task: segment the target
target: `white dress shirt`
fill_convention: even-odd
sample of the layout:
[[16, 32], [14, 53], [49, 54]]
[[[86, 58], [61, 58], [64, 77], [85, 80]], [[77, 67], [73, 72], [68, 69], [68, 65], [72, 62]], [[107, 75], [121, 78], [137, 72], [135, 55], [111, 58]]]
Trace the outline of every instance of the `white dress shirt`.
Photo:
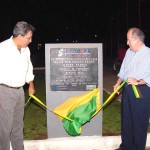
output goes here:
[[15, 87], [19, 87], [24, 85], [26, 82], [28, 83], [34, 79], [33, 71], [33, 67], [30, 58], [30, 51], [28, 47], [24, 48], [21, 48], [21, 51], [18, 50], [11, 37], [11, 38], [4, 41], [0, 43], [0, 84], [5, 84], [9, 86]]

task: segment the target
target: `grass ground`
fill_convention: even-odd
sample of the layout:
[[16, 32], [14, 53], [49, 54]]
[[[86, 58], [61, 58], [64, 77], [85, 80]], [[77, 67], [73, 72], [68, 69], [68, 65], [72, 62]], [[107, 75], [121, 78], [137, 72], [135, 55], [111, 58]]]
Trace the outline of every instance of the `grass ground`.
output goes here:
[[[107, 104], [109, 105], [105, 107], [103, 111], [103, 135], [119, 135], [120, 133], [120, 131], [121, 127], [120, 129], [121, 119], [120, 115], [121, 113], [120, 107], [121, 103], [120, 102], [114, 99], [110, 104]], [[109, 95], [105, 92], [103, 92], [104, 98], [104, 102], [108, 97]]]
[[[24, 138], [27, 139], [43, 139], [47, 138], [47, 124], [46, 109], [39, 104], [33, 100], [32, 100], [26, 105], [25, 109], [24, 124]], [[35, 83], [36, 93], [35, 95], [42, 100], [43, 103], [46, 104], [45, 81], [45, 74], [41, 73], [37, 73], [35, 77]], [[27, 90], [25, 87], [26, 95], [26, 101], [27, 101], [29, 97], [27, 95]]]
[[[46, 109], [42, 106], [33, 100], [31, 100], [30, 103], [27, 104], [25, 108], [24, 125], [24, 137], [26, 140], [46, 139], [47, 137], [47, 123], [46, 118], [47, 120], [46, 113]], [[120, 102], [114, 99], [103, 111], [103, 135], [119, 135], [120, 133]], [[45, 104], [46, 104], [45, 81], [45, 74], [41, 73], [37, 73], [35, 78], [36, 96]], [[107, 99], [109, 95], [105, 92], [103, 94], [105, 100]], [[26, 101], [28, 100], [27, 91], [25, 86], [26, 97]], [[149, 133], [150, 131], [150, 126], [148, 131]]]

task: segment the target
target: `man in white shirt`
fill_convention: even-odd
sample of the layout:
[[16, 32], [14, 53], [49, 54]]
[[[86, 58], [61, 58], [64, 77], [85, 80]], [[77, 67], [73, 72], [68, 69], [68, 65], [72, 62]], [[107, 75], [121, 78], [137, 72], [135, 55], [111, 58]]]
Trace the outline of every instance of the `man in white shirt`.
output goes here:
[[33, 67], [30, 58], [30, 51], [28, 47], [28, 44], [32, 42], [32, 36], [35, 29], [34, 27], [26, 22], [21, 21], [17, 23], [14, 28], [12, 37], [0, 43], [0, 150], [10, 150], [10, 141], [12, 146], [13, 150], [22, 150], [24, 149], [23, 138], [23, 127], [24, 105], [25, 100], [24, 96], [24, 92], [23, 87], [25, 83], [29, 84], [28, 94], [34, 94], [35, 92], [33, 81], [34, 77], [33, 72]]

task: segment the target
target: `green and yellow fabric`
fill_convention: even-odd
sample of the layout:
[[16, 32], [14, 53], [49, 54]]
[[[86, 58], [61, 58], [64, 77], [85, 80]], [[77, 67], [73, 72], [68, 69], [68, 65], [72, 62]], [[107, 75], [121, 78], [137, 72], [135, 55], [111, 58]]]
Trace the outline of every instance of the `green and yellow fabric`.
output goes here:
[[98, 88], [86, 93], [76, 97], [70, 98], [65, 102], [61, 105], [54, 109], [54, 112], [63, 116], [66, 116], [72, 120], [74, 121], [71, 121], [67, 119], [63, 118], [58, 115], [58, 116], [61, 120], [66, 131], [69, 135], [71, 135], [75, 136], [80, 134], [81, 133], [81, 129], [82, 125], [91, 120], [92, 117], [95, 112], [100, 109], [100, 92]]

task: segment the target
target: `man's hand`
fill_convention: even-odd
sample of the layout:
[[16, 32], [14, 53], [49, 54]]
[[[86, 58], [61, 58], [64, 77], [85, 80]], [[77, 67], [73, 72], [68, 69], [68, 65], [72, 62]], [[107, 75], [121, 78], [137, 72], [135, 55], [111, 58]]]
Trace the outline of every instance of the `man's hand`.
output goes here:
[[113, 86], [114, 90], [115, 91], [119, 85], [120, 84], [116, 84]]
[[138, 85], [139, 84], [138, 80], [134, 78], [128, 77], [127, 84], [130, 85]]
[[32, 81], [29, 83], [29, 87], [28, 92], [30, 96], [30, 94], [34, 95], [35, 93], [34, 83]]
[[[116, 83], [113, 87], [114, 87], [114, 91], [119, 87], [123, 80], [120, 78], [119, 77]], [[117, 92], [118, 96], [120, 93], [121, 92]]]
[[[114, 91], [118, 88], [119, 84], [116, 84], [112, 87], [114, 87]], [[117, 92], [118, 96], [120, 93], [121, 92]]]

